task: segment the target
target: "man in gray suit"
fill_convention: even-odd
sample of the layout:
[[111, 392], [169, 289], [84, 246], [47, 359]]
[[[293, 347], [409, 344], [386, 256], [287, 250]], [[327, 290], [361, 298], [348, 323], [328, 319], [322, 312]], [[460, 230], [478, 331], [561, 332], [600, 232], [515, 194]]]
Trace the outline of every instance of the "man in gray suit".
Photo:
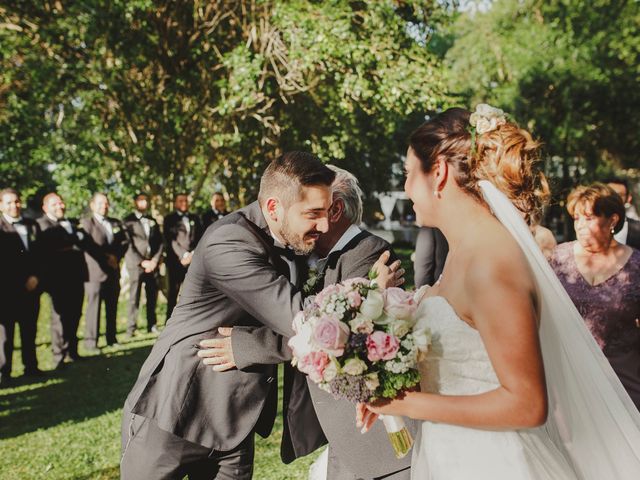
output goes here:
[[298, 265], [290, 253], [310, 253], [321, 233], [326, 232], [334, 173], [311, 154], [290, 151], [267, 166], [261, 181], [258, 201], [221, 219], [209, 228], [196, 248], [178, 303], [167, 326], [158, 338], [125, 403], [122, 430], [123, 453], [121, 471], [123, 479], [182, 479], [184, 475], [200, 479], [250, 479], [253, 471], [254, 432], [266, 437], [271, 431], [276, 414], [277, 394], [277, 375], [275, 365], [263, 365], [244, 371], [236, 370], [214, 375], [199, 360], [196, 354], [199, 340], [216, 336], [218, 327], [241, 325], [266, 326], [283, 335], [290, 337], [292, 320], [301, 307], [301, 295], [289, 280], [297, 277]]
[[436, 228], [428, 227], [422, 227], [418, 233], [416, 240], [416, 244], [414, 256], [414, 284], [416, 289], [424, 285], [433, 285], [440, 278], [448, 252], [448, 243], [441, 231]]
[[[336, 400], [296, 370], [296, 377], [307, 381], [301, 385], [292, 381], [292, 388], [304, 389], [308, 388], [316, 414], [329, 444], [329, 458], [327, 478], [331, 480], [384, 479], [402, 480], [410, 478], [410, 455], [401, 460], [396, 459], [384, 428], [378, 423], [367, 435], [362, 435], [356, 427], [355, 405], [345, 400]], [[330, 166], [337, 173], [333, 185], [333, 201], [329, 214], [329, 230], [318, 239], [315, 251], [310, 258], [311, 274], [305, 289], [308, 294], [315, 294], [325, 286], [356, 277], [366, 277], [370, 269], [383, 253], [390, 250], [390, 245], [384, 240], [358, 227], [362, 220], [362, 193], [355, 177], [345, 170]], [[283, 361], [291, 360], [291, 355], [286, 340], [272, 332], [271, 338], [266, 327], [254, 328], [235, 327], [230, 333], [232, 339], [207, 341], [202, 344], [220, 347], [199, 351], [205, 365], [216, 365], [215, 370], [222, 371], [235, 366], [243, 371], [257, 363], [270, 363], [279, 358]], [[288, 407], [295, 402], [288, 401], [285, 391], [283, 412], [286, 431], [288, 425], [302, 424], [314, 413]], [[415, 422], [408, 421], [408, 426], [413, 433], [416, 429]], [[286, 435], [283, 439], [283, 451], [287, 450]], [[236, 349], [234, 345], [242, 345], [243, 349]], [[285, 375], [290, 365], [285, 363]], [[296, 403], [303, 397], [299, 393]]]

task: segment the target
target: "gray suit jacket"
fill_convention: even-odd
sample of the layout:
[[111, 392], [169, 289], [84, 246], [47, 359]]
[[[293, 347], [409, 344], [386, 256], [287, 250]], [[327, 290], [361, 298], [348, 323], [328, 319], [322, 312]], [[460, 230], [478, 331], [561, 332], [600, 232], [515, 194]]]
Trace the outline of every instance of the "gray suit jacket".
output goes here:
[[632, 219], [627, 219], [628, 223], [628, 231], [626, 244], [636, 249], [640, 249], [640, 221]]
[[416, 241], [414, 264], [414, 283], [416, 288], [426, 285], [432, 285], [440, 278], [448, 252], [448, 244], [446, 239], [439, 229], [428, 227], [422, 227], [418, 233]]
[[283, 335], [291, 335], [292, 319], [301, 307], [301, 296], [288, 280], [288, 266], [273, 249], [273, 241], [257, 202], [226, 217], [210, 227], [198, 245], [183, 285], [179, 302], [166, 326], [141, 369], [139, 376], [127, 399], [127, 406], [133, 413], [153, 419], [160, 428], [187, 440], [214, 450], [229, 451], [241, 443], [254, 428], [263, 437], [270, 433], [275, 419], [277, 403], [277, 383], [276, 366], [260, 365], [250, 369], [215, 373], [200, 361], [195, 347], [201, 339], [216, 337], [219, 326], [264, 325]]
[[[335, 454], [343, 465], [347, 466], [356, 477], [369, 478], [382, 477], [409, 467], [411, 462], [410, 455], [401, 460], [396, 459], [381, 421], [376, 423], [371, 431], [363, 435], [355, 424], [355, 405], [345, 400], [336, 400], [328, 393], [321, 390], [312, 382], [307, 380], [309, 390], [313, 405], [323, 431]], [[331, 254], [325, 265], [322, 287], [355, 277], [366, 277], [371, 267], [383, 252], [392, 248], [385, 240], [364, 231], [345, 246], [343, 250]], [[247, 359], [252, 362], [256, 361], [273, 362], [290, 360], [292, 354], [281, 337], [273, 335], [270, 341], [265, 339], [269, 334], [262, 327], [253, 332], [249, 329], [240, 329], [231, 336], [246, 346], [250, 341], [247, 337], [257, 333], [254, 348], [246, 348], [236, 353], [234, 346], [234, 357], [238, 366], [247, 367]], [[406, 418], [408, 429], [415, 436], [419, 423]], [[293, 411], [288, 420], [291, 425], [295, 425], [307, 419], [296, 417]], [[263, 350], [271, 342], [270, 350]]]

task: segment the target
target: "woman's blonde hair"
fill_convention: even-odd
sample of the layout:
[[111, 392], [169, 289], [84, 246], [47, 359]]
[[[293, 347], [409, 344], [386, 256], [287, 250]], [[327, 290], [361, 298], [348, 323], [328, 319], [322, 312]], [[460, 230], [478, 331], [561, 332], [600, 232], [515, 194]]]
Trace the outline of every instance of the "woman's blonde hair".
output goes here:
[[423, 171], [429, 173], [438, 159], [442, 158], [454, 168], [454, 178], [460, 187], [482, 201], [482, 196], [478, 186], [479, 180], [488, 180], [501, 190], [524, 215], [529, 224], [537, 223], [542, 215], [542, 210], [549, 198], [549, 188], [544, 174], [536, 168], [539, 161], [539, 143], [534, 140], [530, 133], [511, 122], [507, 122], [488, 132], [476, 135], [473, 142], [469, 120], [470, 112], [461, 108], [451, 108], [427, 121], [412, 133], [409, 142], [411, 148], [420, 160]]
[[567, 210], [572, 217], [578, 208], [584, 211], [586, 207], [590, 207], [593, 214], [599, 217], [610, 218], [614, 215], [618, 215], [619, 219], [617, 223], [614, 227], [614, 233], [618, 233], [623, 228], [625, 220], [625, 209], [623, 201], [619, 194], [606, 184], [597, 182], [587, 186], [577, 186], [569, 195], [567, 201]]

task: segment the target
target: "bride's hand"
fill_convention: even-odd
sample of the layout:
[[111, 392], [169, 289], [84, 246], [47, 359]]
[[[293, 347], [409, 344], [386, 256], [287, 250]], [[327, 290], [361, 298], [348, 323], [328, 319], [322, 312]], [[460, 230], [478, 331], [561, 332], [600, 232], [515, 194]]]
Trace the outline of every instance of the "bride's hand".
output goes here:
[[367, 404], [361, 403], [356, 404], [356, 426], [361, 429], [361, 433], [365, 433], [370, 430], [373, 425], [377, 419], [379, 415], [375, 413], [369, 409]]

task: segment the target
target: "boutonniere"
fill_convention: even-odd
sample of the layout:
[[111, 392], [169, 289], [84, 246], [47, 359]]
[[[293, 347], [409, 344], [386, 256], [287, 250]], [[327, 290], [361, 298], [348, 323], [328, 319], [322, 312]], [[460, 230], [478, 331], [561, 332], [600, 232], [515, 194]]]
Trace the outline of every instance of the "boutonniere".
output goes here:
[[29, 235], [29, 242], [31, 243], [35, 242], [36, 238], [35, 232], [32, 230], [30, 230]]
[[155, 225], [156, 222], [154, 221], [156, 220], [150, 219], [149, 220], [149, 225], [151, 226]]
[[189, 222], [190, 226], [194, 226], [195, 222], [193, 220], [189, 220]]
[[114, 225], [113, 227], [112, 225], [112, 230], [114, 235], [120, 232], [120, 227], [118, 225]]
[[316, 268], [311, 267], [308, 272], [308, 278], [303, 286], [303, 293], [307, 296], [313, 295], [317, 293], [322, 284], [322, 280], [325, 274], [320, 272]]

